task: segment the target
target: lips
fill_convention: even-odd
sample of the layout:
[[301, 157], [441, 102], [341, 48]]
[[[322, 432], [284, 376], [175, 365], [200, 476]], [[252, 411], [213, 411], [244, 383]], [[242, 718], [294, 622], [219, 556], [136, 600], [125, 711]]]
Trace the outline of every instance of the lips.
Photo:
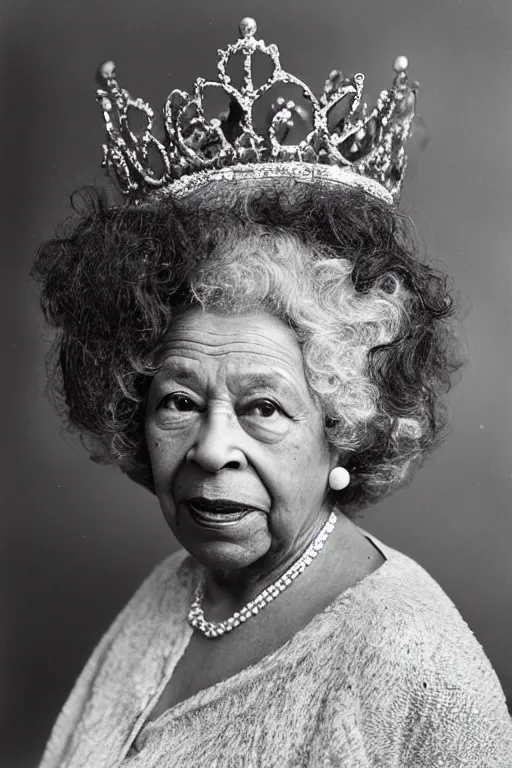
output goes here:
[[262, 510], [254, 506], [226, 499], [209, 499], [202, 497], [196, 497], [187, 500], [187, 505], [192, 516], [196, 521], [202, 524], [232, 524], [239, 521], [248, 514], [252, 512], [262, 512]]

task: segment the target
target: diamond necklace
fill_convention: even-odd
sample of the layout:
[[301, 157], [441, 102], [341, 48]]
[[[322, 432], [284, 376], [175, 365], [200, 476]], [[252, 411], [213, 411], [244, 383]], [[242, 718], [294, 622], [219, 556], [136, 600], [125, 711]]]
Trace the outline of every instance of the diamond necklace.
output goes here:
[[336, 514], [332, 512], [327, 522], [306, 550], [285, 573], [270, 586], [266, 588], [240, 610], [236, 612], [226, 620], [218, 622], [206, 621], [201, 605], [203, 598], [206, 572], [201, 580], [195, 591], [194, 599], [188, 614], [188, 621], [191, 626], [201, 631], [206, 637], [211, 638], [220, 636], [231, 631], [255, 615], [289, 586], [305, 569], [314, 559], [322, 549], [327, 538], [334, 528], [337, 518]]

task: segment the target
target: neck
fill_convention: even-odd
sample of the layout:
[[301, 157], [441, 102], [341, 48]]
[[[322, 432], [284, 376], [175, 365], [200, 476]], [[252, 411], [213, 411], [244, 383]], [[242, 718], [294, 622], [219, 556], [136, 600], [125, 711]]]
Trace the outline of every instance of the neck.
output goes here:
[[[226, 571], [208, 571], [204, 588], [204, 601], [212, 612], [231, 615], [257, 596], [260, 592], [274, 583], [300, 558], [323, 528], [329, 517], [331, 510], [327, 510], [326, 514], [321, 517], [313, 531], [294, 542], [291, 547], [270, 551], [262, 558], [251, 565], [242, 569]], [[338, 515], [338, 520], [335, 528], [327, 540], [324, 549], [328, 546], [330, 539], [343, 528], [344, 515]], [[303, 580], [306, 573], [318, 565], [318, 561], [325, 559], [324, 550], [299, 578]], [[217, 619], [212, 615], [212, 621]]]

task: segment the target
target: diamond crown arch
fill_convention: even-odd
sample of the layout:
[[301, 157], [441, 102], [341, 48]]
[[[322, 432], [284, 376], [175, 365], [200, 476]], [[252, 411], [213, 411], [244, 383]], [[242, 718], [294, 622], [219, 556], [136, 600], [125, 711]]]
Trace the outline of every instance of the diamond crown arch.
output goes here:
[[[195, 187], [219, 176], [221, 170], [243, 171], [244, 177], [281, 174], [305, 178], [305, 164], [315, 178], [357, 184], [390, 201], [398, 199], [407, 161], [404, 145], [409, 135], [415, 110], [417, 83], [409, 83], [407, 75], [407, 59], [401, 55], [394, 62], [395, 76], [391, 90], [382, 91], [375, 107], [370, 111], [362, 100], [364, 77], [361, 73], [345, 78], [339, 70], [333, 70], [326, 80], [322, 95], [318, 99], [305, 83], [282, 68], [277, 46], [256, 38], [257, 27], [254, 19], [246, 18], [239, 25], [239, 40], [218, 51], [218, 80], [199, 78], [195, 81], [192, 93], [177, 89], [172, 91], [164, 105], [165, 136], [162, 142], [153, 135], [154, 111], [140, 98], [134, 99], [118, 85], [114, 63], [106, 62], [98, 71], [103, 87], [96, 92], [103, 111], [107, 138], [103, 148], [103, 165], [115, 178], [122, 192], [140, 200], [156, 189], [171, 193]], [[300, 88], [303, 97], [310, 105], [311, 113], [293, 102], [278, 98], [267, 118], [267, 134], [258, 134], [253, 125], [253, 110], [259, 99], [278, 84], [292, 84]], [[229, 109], [217, 118], [207, 120], [204, 109], [204, 96], [208, 88], [222, 89], [230, 99]], [[269, 56], [273, 73], [256, 89], [252, 77], [252, 63], [255, 52]], [[296, 118], [313, 123], [305, 139], [297, 144], [284, 144]], [[238, 54], [243, 58], [243, 83], [239, 89], [234, 86], [226, 71], [230, 58]], [[138, 135], [130, 128], [129, 113], [134, 110], [140, 113], [146, 123]], [[330, 118], [341, 105], [345, 105], [342, 118], [329, 127]], [[160, 172], [156, 171], [150, 162], [150, 152], [156, 153], [160, 161]], [[227, 173], [226, 178], [235, 178], [235, 173]]]

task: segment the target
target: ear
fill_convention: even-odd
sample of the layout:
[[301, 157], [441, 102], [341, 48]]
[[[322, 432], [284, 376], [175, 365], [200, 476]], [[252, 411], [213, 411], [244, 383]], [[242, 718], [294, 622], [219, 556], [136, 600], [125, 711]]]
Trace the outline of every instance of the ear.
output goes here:
[[334, 468], [340, 464], [341, 456], [341, 452], [336, 448], [330, 445], [329, 450], [329, 472]]
[[347, 450], [343, 451], [336, 448], [330, 445], [329, 452], [330, 452], [329, 471], [338, 466], [345, 466], [351, 454], [351, 452]]

